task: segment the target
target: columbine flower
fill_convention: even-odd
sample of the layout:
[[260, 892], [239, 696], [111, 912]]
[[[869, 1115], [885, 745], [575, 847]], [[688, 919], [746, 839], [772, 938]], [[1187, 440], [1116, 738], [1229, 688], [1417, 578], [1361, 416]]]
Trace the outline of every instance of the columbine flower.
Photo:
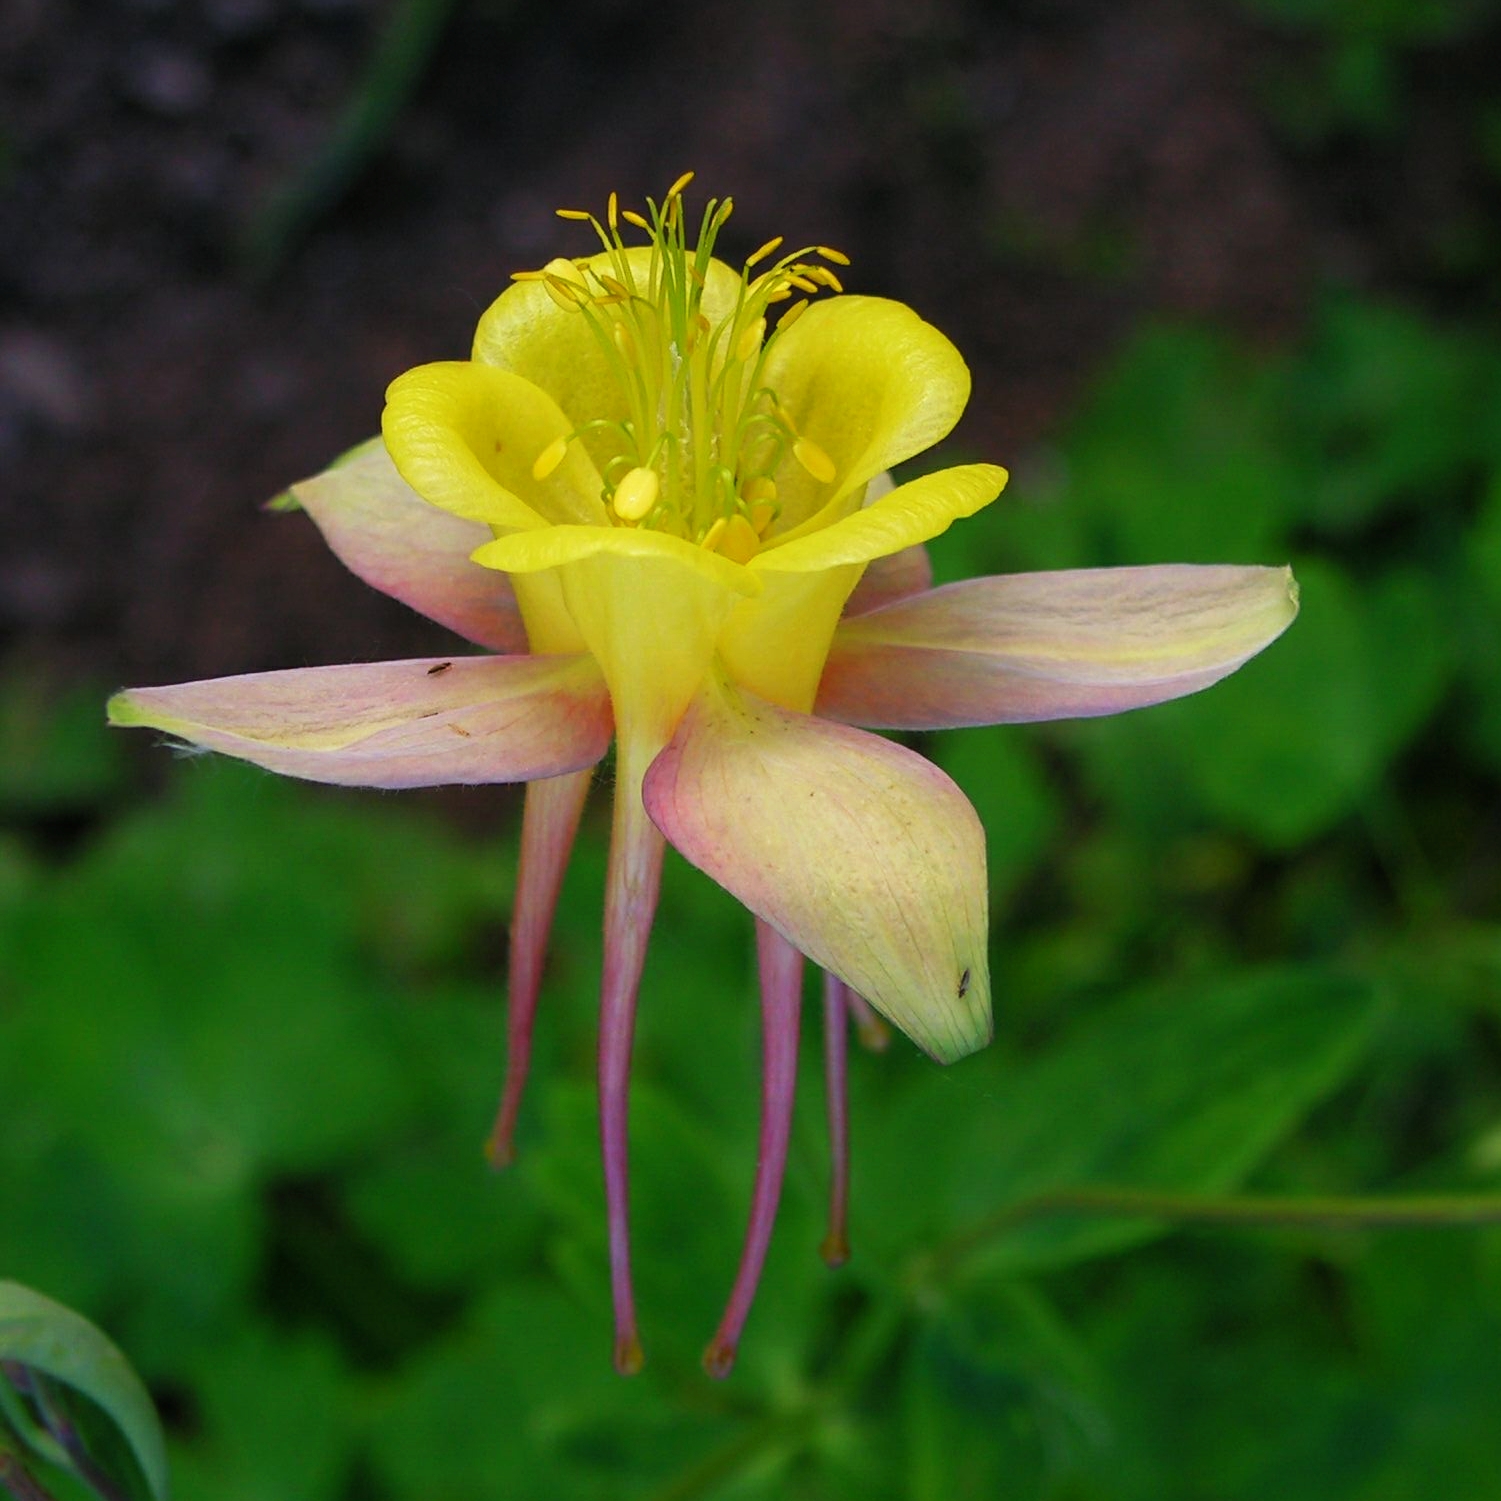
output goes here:
[[[617, 1367], [633, 1372], [641, 1361], [628, 1255], [627, 1086], [635, 1007], [666, 839], [754, 913], [761, 978], [764, 1069], [759, 1158], [741, 1267], [705, 1364], [717, 1376], [729, 1371], [768, 1245], [788, 1148], [804, 955], [823, 969], [834, 1170], [828, 1260], [844, 1256], [845, 1032], [868, 1003], [942, 1063], [985, 1045], [991, 1034], [984, 832], [950, 778], [909, 749], [855, 727], [923, 729], [1109, 714], [1197, 691], [1232, 671], [1289, 625], [1296, 592], [1286, 569], [1173, 566], [982, 578], [934, 589], [922, 544], [997, 497], [1007, 473], [984, 463], [948, 468], [892, 488], [885, 472], [945, 436], [968, 400], [969, 372], [949, 340], [896, 301], [840, 294], [844, 255], [822, 246], [782, 255], [772, 239], [735, 270], [712, 256], [732, 202], [711, 200], [690, 244], [682, 194], [688, 173], [642, 215], [610, 201], [606, 217], [559, 211], [593, 226], [603, 251], [522, 274], [480, 319], [471, 360], [421, 366], [393, 382], [378, 438], [292, 493], [356, 574], [496, 654], [267, 673], [118, 694], [110, 715], [309, 780], [380, 787], [527, 781], [512, 930], [507, 1072], [490, 1155], [509, 1160], [549, 925], [591, 774], [613, 737], [618, 751], [607, 885], [598, 1065]], [[623, 222], [648, 243], [626, 246]]]

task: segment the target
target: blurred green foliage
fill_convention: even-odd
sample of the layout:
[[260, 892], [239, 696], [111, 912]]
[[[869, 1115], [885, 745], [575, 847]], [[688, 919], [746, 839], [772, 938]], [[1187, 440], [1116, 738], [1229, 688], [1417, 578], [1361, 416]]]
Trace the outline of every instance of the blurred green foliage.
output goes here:
[[853, 1059], [855, 1259], [836, 1273], [817, 1263], [826, 1174], [820, 1071], [811, 1023], [784, 1210], [738, 1372], [719, 1387], [696, 1364], [732, 1276], [754, 1162], [758, 1045], [749, 923], [728, 898], [671, 858], [646, 980], [633, 1098], [634, 1205], [648, 1369], [634, 1382], [612, 1376], [591, 1053], [604, 825], [590, 825], [565, 891], [516, 1171], [495, 1177], [481, 1163], [502, 1057], [499, 935], [510, 896], [515, 840], [462, 836], [401, 800], [302, 788], [210, 758], [178, 763], [160, 800], [130, 802], [125, 748], [23, 675], [0, 697], [0, 1093], [0, 1268], [103, 1322], [149, 1379], [167, 1415], [179, 1501], [497, 1501], [507, 1497], [1048, 1499], [1501, 1497], [1501, 1233], [1173, 1229], [1166, 1221], [1004, 1214], [1049, 1189], [1094, 1185], [1294, 1195], [1501, 1191], [1501, 798], [1501, 355], [1494, 344], [1400, 308], [1336, 298], [1296, 346], [1268, 351], [1202, 328], [1151, 327], [1123, 349], [1058, 447], [989, 512], [935, 544], [941, 574], [1162, 561], [1294, 561], [1304, 613], [1283, 641], [1208, 695], [1118, 719], [932, 737], [923, 745], [969, 790], [988, 824], [994, 877], [998, 1041], [986, 1054], [940, 1071], [903, 1045]]

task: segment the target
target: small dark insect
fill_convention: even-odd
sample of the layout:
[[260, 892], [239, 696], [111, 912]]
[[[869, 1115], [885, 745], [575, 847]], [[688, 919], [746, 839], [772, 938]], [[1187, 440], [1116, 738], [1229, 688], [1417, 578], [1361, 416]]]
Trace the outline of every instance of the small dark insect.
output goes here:
[[427, 675], [434, 676], [447, 671], [453, 666], [452, 662], [441, 662], [427, 669]]
[[957, 988], [957, 997], [961, 999], [965, 997], [970, 987], [971, 981], [971, 971], [967, 966], [960, 975]]

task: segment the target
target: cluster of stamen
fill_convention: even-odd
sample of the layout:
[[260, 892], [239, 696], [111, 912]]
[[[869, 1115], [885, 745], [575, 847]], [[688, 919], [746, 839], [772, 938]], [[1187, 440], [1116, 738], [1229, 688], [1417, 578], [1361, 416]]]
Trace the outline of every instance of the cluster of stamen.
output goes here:
[[[513, 279], [540, 282], [557, 305], [585, 319], [620, 387], [627, 416], [589, 420], [539, 453], [532, 474], [543, 480], [561, 465], [570, 445], [589, 435], [603, 440], [602, 498], [613, 523], [670, 532], [742, 563], [753, 557], [780, 514], [775, 474], [787, 456], [823, 484], [836, 477], [833, 461], [797, 424], [762, 376], [771, 345], [806, 311], [809, 296], [844, 290], [833, 266], [848, 266], [848, 257], [826, 246], [811, 246], [780, 256], [781, 236], [764, 243], [744, 261], [732, 311], [713, 322], [702, 306], [714, 244], [734, 206], [728, 197], [706, 203], [695, 245], [687, 242], [682, 193], [694, 176], [690, 171], [674, 181], [660, 204], [648, 197], [646, 215], [622, 207], [612, 192], [604, 222], [585, 210], [559, 209], [559, 218], [588, 222], [599, 237], [606, 254], [577, 260], [555, 259], [540, 270], [515, 273]], [[621, 222], [646, 233], [651, 253], [644, 273], [622, 238]], [[773, 328], [768, 323], [773, 306], [789, 302]]]

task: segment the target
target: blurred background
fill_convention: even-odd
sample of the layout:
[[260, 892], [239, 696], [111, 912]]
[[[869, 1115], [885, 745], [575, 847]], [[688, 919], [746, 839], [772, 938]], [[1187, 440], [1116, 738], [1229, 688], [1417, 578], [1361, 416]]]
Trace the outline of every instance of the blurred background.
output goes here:
[[[1207, 1194], [1501, 1193], [1501, 5], [1494, 0], [832, 1], [823, 5], [470, 0], [6, 0], [0, 58], [0, 1268], [99, 1320], [145, 1374], [168, 1422], [179, 1501], [527, 1501], [531, 1498], [1037, 1498], [1100, 1501], [1501, 1496], [1501, 1233], [1178, 1227], [1163, 1221], [1004, 1215], [1045, 1189], [1100, 1184]], [[958, 342], [975, 374], [970, 412], [928, 466], [985, 457], [1013, 468], [1002, 500], [934, 545], [939, 574], [1172, 561], [1295, 564], [1304, 613], [1269, 653], [1207, 696], [1113, 720], [920, 739], [972, 796], [990, 832], [998, 1040], [986, 1054], [941, 1071], [904, 1042], [853, 1058], [854, 1260], [832, 1273], [817, 1261], [828, 1170], [815, 1027], [810, 1025], [785, 1205], [738, 1372], [717, 1386], [696, 1363], [732, 1278], [754, 1161], [759, 1055], [750, 926], [731, 900], [671, 858], [644, 993], [634, 1092], [635, 1213], [647, 1372], [612, 1376], [591, 1061], [606, 800], [598, 799], [565, 893], [516, 1169], [493, 1176], [480, 1157], [502, 1064], [501, 984], [519, 805], [507, 788], [383, 796], [307, 788], [102, 730], [103, 696], [118, 685], [451, 650], [451, 638], [344, 574], [305, 519], [261, 504], [376, 429], [385, 383], [413, 363], [464, 356], [475, 318], [515, 270], [589, 247], [552, 209], [658, 194], [687, 167], [738, 204], [725, 247], [741, 256], [776, 232], [850, 253], [849, 289], [904, 299]]]

